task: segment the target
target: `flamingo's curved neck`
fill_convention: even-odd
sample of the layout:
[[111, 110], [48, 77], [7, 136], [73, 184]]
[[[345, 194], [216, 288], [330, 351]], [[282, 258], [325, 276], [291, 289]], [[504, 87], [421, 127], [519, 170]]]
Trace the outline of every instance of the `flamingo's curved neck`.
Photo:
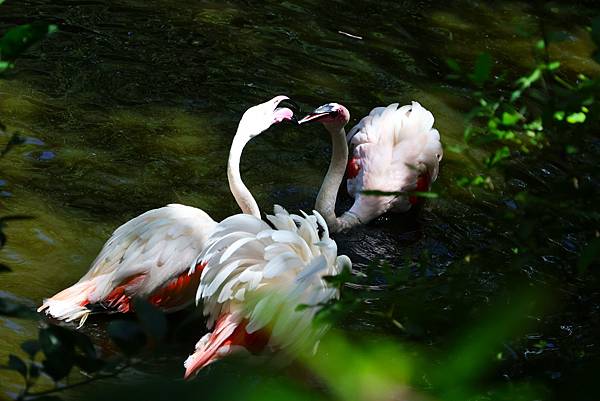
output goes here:
[[243, 149], [250, 139], [259, 133], [249, 132], [248, 128], [244, 126], [243, 120], [239, 125], [233, 140], [229, 154], [227, 171], [229, 186], [231, 191], [235, 199], [243, 213], [252, 215], [258, 218], [261, 217], [259, 208], [256, 201], [241, 179], [240, 168], [240, 161]]
[[332, 138], [332, 153], [330, 163], [328, 170], [316, 199], [315, 208], [323, 216], [332, 232], [339, 232], [360, 224], [358, 217], [352, 213], [346, 212], [341, 217], [336, 217], [335, 212], [335, 206], [339, 187], [342, 182], [348, 157], [348, 146], [346, 140], [346, 133], [344, 127], [326, 126]]

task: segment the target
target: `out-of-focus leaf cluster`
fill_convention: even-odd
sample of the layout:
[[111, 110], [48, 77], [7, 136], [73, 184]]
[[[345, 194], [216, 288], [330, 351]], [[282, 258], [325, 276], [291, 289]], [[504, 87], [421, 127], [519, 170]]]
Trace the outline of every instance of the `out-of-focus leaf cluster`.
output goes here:
[[[574, 80], [561, 71], [560, 62], [549, 59], [547, 48], [554, 41], [564, 40], [561, 34], [553, 32], [537, 42], [534, 48], [538, 63], [529, 74], [521, 77], [512, 83], [507, 82], [507, 74], [493, 75], [494, 63], [491, 54], [480, 53], [471, 72], [453, 59], [445, 60], [451, 72], [449, 78], [474, 86], [472, 94], [477, 103], [467, 115], [464, 136], [464, 146], [452, 146], [448, 150], [460, 153], [468, 153], [471, 147], [484, 148], [488, 154], [481, 162], [483, 172], [479, 175], [460, 177], [457, 182], [460, 186], [481, 186], [494, 189], [493, 179], [487, 171], [513, 158], [537, 151], [551, 150], [560, 144], [567, 153], [576, 153], [580, 149], [572, 143], [564, 143], [571, 139], [577, 143], [576, 135], [597, 128], [600, 114], [597, 105], [597, 94], [600, 90], [600, 78], [591, 78], [579, 73]], [[599, 46], [600, 28], [600, 17], [593, 19], [590, 28], [591, 39]], [[598, 50], [591, 56], [598, 62]]]

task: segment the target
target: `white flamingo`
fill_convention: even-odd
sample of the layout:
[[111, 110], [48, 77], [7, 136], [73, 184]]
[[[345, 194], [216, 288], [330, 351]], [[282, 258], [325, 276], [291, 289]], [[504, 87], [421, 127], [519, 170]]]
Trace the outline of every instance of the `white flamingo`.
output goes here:
[[[339, 274], [344, 266], [351, 267], [350, 260], [345, 256], [337, 256], [337, 245], [329, 236], [327, 224], [318, 212], [308, 215], [291, 215], [279, 206], [275, 206], [275, 215], [267, 217], [272, 226], [254, 216], [240, 214], [227, 218], [217, 225], [204, 250], [194, 265], [203, 267], [196, 300], [203, 303], [204, 314], [208, 316], [208, 327], [213, 330], [201, 338], [194, 352], [185, 362], [185, 377], [189, 378], [203, 367], [229, 354], [242, 350], [257, 353], [284, 349], [292, 354], [300, 350], [310, 350], [325, 328], [315, 329], [312, 325], [312, 319], [323, 304], [338, 296], [338, 290], [328, 285], [322, 276]], [[309, 306], [298, 310], [300, 304]], [[193, 267], [189, 274], [196, 274]]]
[[[366, 190], [407, 193], [417, 191], [429, 191], [433, 182], [437, 179], [439, 167], [443, 154], [439, 132], [433, 128], [434, 116], [417, 102], [411, 104], [400, 107], [397, 103], [384, 107], [375, 108], [346, 134], [344, 129], [350, 118], [348, 110], [340, 104], [331, 103], [321, 106], [299, 121], [300, 124], [312, 121], [321, 122], [330, 133], [332, 140], [332, 156], [328, 171], [317, 197], [315, 208], [322, 214], [332, 232], [344, 231], [354, 226], [367, 223], [388, 211], [405, 212], [420, 201], [418, 197], [403, 195], [369, 195], [362, 192]], [[335, 216], [335, 206], [338, 190], [344, 175], [345, 170], [347, 175], [347, 190], [354, 199], [353, 206], [340, 217]], [[352, 155], [348, 160], [348, 142], [352, 148]]]
[[[74, 285], [45, 300], [39, 311], [43, 311], [57, 319], [71, 321], [79, 319], [81, 327], [92, 311], [127, 312], [132, 308], [131, 300], [135, 297], [143, 298], [166, 311], [175, 311], [183, 308], [193, 301], [200, 279], [201, 269], [196, 269], [194, 274], [188, 275], [189, 268], [206, 245], [217, 224], [209, 215], [200, 209], [178, 204], [172, 204], [148, 211], [117, 228], [106, 243], [86, 274]], [[243, 213], [260, 218], [260, 212], [256, 201], [242, 181], [239, 168], [242, 151], [249, 140], [268, 129], [271, 125], [294, 118], [291, 108], [283, 107], [286, 96], [278, 96], [268, 101], [250, 108], [242, 116], [230, 150], [227, 170], [230, 189]]]

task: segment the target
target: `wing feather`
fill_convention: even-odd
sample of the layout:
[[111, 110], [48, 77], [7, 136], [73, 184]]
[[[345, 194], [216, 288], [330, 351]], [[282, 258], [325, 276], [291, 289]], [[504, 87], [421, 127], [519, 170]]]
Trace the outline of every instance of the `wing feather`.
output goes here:
[[432, 184], [436, 179], [439, 171], [439, 163], [443, 156], [439, 132], [433, 128], [434, 120], [433, 114], [416, 102], [399, 108], [397, 103], [384, 107], [376, 107], [352, 129], [347, 136], [352, 149], [351, 157], [356, 159], [360, 169], [357, 176], [347, 181], [348, 191], [355, 201], [350, 211], [356, 214], [364, 224], [389, 210], [406, 211], [411, 207], [407, 196], [369, 196], [361, 193], [365, 190], [375, 190], [387, 192], [408, 192], [416, 190], [418, 176], [427, 173]]

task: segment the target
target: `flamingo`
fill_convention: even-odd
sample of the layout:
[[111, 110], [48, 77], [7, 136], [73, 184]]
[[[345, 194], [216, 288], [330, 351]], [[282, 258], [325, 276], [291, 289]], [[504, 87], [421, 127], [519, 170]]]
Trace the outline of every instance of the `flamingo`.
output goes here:
[[[361, 224], [365, 224], [387, 212], [404, 212], [421, 202], [419, 197], [404, 194], [417, 191], [429, 191], [433, 182], [437, 179], [439, 167], [443, 154], [439, 132], [433, 128], [434, 116], [417, 102], [400, 107], [397, 102], [386, 107], [376, 107], [346, 134], [345, 127], [350, 118], [349, 110], [341, 104], [331, 103], [321, 106], [300, 120], [299, 124], [317, 121], [322, 123], [331, 135], [332, 141], [332, 155], [328, 171], [318, 194], [315, 207], [323, 216], [332, 232], [344, 231]], [[338, 218], [335, 214], [335, 206], [338, 189], [343, 179], [345, 170], [347, 177], [347, 190], [354, 199], [352, 207]], [[366, 190], [375, 190], [395, 194], [382, 196], [375, 196], [362, 193]], [[348, 142], [352, 148], [352, 156], [348, 160]]]
[[[240, 214], [229, 217], [218, 224], [208, 240], [207, 244], [190, 271], [191, 275], [196, 274], [197, 268], [203, 268], [196, 300], [203, 303], [203, 312], [208, 318], [207, 327], [213, 330], [204, 335], [195, 346], [195, 350], [185, 361], [185, 378], [189, 378], [205, 366], [235, 352], [246, 351], [254, 354], [264, 352], [285, 350], [291, 354], [312, 347], [327, 327], [313, 328], [312, 321], [314, 316], [324, 303], [339, 296], [338, 290], [328, 285], [322, 276], [339, 274], [344, 267], [351, 268], [350, 258], [343, 255], [337, 256], [337, 245], [330, 237], [326, 222], [319, 213], [295, 215], [276, 205], [273, 214], [267, 216], [270, 225], [255, 216]], [[299, 310], [298, 305], [307, 306]]]
[[[146, 212], [125, 223], [114, 231], [87, 272], [78, 282], [44, 301], [38, 309], [59, 320], [71, 321], [79, 319], [79, 328], [83, 325], [91, 312], [129, 312], [132, 308], [132, 298], [140, 297], [167, 312], [179, 310], [193, 302], [200, 278], [201, 269], [197, 268], [194, 274], [187, 274], [190, 266], [205, 247], [210, 236], [219, 225], [205, 211], [196, 208], [179, 204], [171, 204]], [[250, 108], [244, 113], [240, 121], [230, 149], [227, 171], [230, 190], [243, 213], [260, 218], [260, 211], [254, 198], [242, 181], [239, 168], [242, 151], [249, 140], [260, 134], [274, 124], [295, 119], [293, 111], [286, 106], [286, 101], [291, 104], [287, 96], [277, 96], [268, 101]]]

